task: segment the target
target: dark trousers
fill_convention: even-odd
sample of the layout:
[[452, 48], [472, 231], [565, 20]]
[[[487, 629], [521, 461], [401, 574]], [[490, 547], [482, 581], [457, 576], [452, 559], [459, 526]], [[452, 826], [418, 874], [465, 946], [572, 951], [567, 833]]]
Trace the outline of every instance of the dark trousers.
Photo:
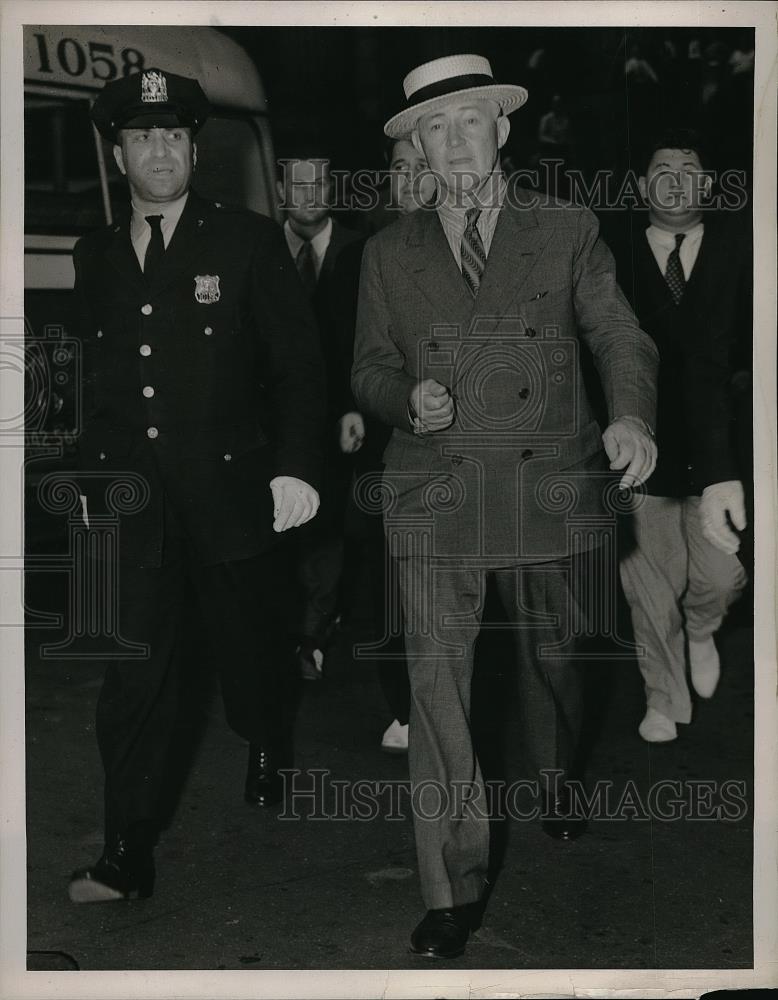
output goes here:
[[[489, 831], [486, 788], [471, 736], [471, 687], [475, 645], [484, 608], [486, 574], [483, 570], [436, 566], [430, 579], [430, 566], [420, 559], [402, 559], [400, 577], [406, 624], [406, 646], [412, 698], [409, 741], [409, 768], [414, 801], [414, 826], [422, 892], [427, 908], [442, 908], [474, 902], [482, 893], [489, 860]], [[587, 555], [531, 566], [490, 570], [512, 630], [517, 660], [522, 711], [521, 722], [535, 769], [562, 771], [559, 781], [572, 775], [581, 731], [583, 698], [581, 666], [575, 662], [579, 634], [587, 632], [585, 610], [596, 593]], [[464, 794], [471, 797], [476, 808], [457, 810]]]
[[283, 739], [290, 725], [292, 647], [286, 627], [288, 610], [283, 551], [279, 548], [245, 560], [209, 566], [199, 565], [187, 540], [173, 527], [166, 531], [164, 564], [153, 568], [139, 568], [124, 560], [119, 567], [119, 624], [123, 639], [148, 645], [148, 656], [139, 660], [117, 660], [108, 664], [97, 707], [96, 732], [105, 773], [105, 815], [106, 837], [135, 828], [155, 829], [182, 687], [186, 682], [186, 666], [177, 655], [182, 636], [186, 596], [193, 593], [198, 617], [215, 652], [227, 721], [236, 733], [252, 743]]

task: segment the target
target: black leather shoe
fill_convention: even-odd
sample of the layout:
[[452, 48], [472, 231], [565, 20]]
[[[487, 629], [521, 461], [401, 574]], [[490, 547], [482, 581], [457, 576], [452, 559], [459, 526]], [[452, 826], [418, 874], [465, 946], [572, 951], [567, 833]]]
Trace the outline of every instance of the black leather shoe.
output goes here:
[[69, 898], [76, 903], [101, 902], [151, 897], [153, 890], [155, 874], [152, 848], [147, 845], [133, 845], [124, 835], [117, 835], [105, 848], [102, 856], [95, 865], [78, 870], [72, 875], [69, 885]]
[[284, 785], [282, 776], [278, 772], [278, 756], [276, 752], [261, 744], [250, 744], [244, 796], [246, 802], [261, 807], [267, 807], [278, 804], [283, 800], [284, 792]]
[[470, 905], [449, 908], [429, 910], [424, 918], [411, 934], [410, 952], [431, 959], [450, 959], [463, 955], [470, 932], [472, 917]]
[[579, 806], [571, 801], [571, 797], [568, 791], [564, 790], [559, 792], [556, 796], [547, 798], [543, 813], [542, 824], [543, 832], [553, 839], [564, 841], [574, 841], [584, 834], [587, 828], [587, 819], [581, 812]]

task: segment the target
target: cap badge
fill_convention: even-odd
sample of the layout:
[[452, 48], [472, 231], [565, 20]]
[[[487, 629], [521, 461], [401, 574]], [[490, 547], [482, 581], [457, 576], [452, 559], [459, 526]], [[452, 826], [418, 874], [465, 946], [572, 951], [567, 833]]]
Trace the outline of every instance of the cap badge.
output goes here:
[[141, 102], [148, 103], [167, 102], [168, 99], [166, 78], [162, 72], [150, 70], [143, 72], [141, 82]]
[[197, 302], [203, 304], [212, 304], [218, 302], [220, 298], [219, 275], [199, 275], [195, 277], [195, 297]]

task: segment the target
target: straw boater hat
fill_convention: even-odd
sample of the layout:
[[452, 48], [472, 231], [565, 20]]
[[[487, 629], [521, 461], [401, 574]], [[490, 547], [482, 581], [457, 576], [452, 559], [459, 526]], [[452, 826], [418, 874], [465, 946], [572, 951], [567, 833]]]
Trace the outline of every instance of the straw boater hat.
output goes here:
[[505, 114], [510, 114], [526, 102], [528, 95], [526, 89], [518, 85], [498, 84], [494, 81], [490, 64], [486, 58], [471, 53], [440, 58], [422, 65], [411, 71], [404, 79], [403, 86], [408, 106], [389, 120], [383, 129], [388, 137], [396, 139], [407, 136], [416, 126], [420, 118], [434, 110], [455, 95], [459, 97], [470, 95], [478, 99], [488, 99], [497, 103]]

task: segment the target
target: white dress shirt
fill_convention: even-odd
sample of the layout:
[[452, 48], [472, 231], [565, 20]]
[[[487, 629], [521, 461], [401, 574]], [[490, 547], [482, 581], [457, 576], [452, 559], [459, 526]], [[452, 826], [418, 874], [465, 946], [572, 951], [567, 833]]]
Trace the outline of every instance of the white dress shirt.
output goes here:
[[[328, 218], [325, 226], [310, 240], [311, 244], [317, 279], [320, 273], [324, 257], [330, 242], [333, 228], [332, 219]], [[284, 233], [291, 256], [295, 262], [305, 239], [294, 232], [287, 218], [284, 224]]]
[[132, 244], [142, 271], [145, 257], [151, 237], [151, 228], [145, 220], [146, 215], [162, 215], [161, 228], [165, 249], [169, 244], [185, 206], [188, 196], [188, 190], [184, 195], [170, 203], [160, 205], [158, 209], [154, 208], [142, 211], [133, 203], [130, 231]]
[[[667, 231], [652, 225], [646, 230], [646, 237], [661, 273], [665, 274], [669, 256], [676, 246], [675, 233]], [[679, 255], [685, 280], [688, 282], [698, 255], [704, 232], [704, 223], [700, 222], [684, 234], [685, 238], [681, 244]]]
[[[482, 210], [476, 224], [477, 229], [482, 241], [486, 255], [488, 256], [498, 219], [505, 198], [507, 183], [502, 173], [496, 172], [489, 176], [478, 195], [478, 204], [483, 206]], [[453, 206], [443, 201], [437, 208], [437, 213], [457, 265], [461, 270], [461, 243], [466, 225], [466, 208]]]

